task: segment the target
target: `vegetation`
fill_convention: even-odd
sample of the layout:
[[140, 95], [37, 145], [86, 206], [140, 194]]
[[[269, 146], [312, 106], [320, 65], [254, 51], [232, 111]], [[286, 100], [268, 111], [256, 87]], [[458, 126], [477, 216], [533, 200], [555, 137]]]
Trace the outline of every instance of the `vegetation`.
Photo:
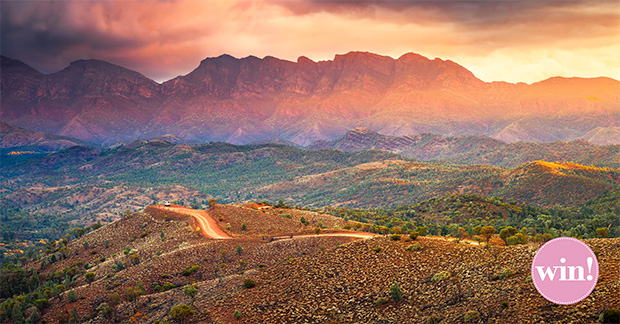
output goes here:
[[440, 272], [435, 274], [431, 279], [432, 282], [437, 282], [445, 280], [451, 277], [451, 273], [447, 271], [442, 271]]
[[182, 304], [174, 307], [169, 311], [169, 316], [175, 320], [181, 322], [181, 323], [188, 319], [193, 315], [194, 315], [194, 311], [191, 307], [186, 305], [187, 304]]
[[390, 295], [391, 299], [395, 302], [399, 302], [402, 298], [402, 292], [397, 282], [394, 282], [390, 289]]
[[244, 278], [243, 286], [246, 288], [253, 288], [255, 286], [255, 282], [251, 279], [250, 278], [246, 278], [245, 280]]

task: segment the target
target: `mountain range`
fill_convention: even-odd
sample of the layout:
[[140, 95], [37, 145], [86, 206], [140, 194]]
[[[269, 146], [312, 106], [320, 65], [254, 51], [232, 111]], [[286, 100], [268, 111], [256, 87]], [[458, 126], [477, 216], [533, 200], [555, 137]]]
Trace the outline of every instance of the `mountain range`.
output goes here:
[[99, 60], [78, 60], [59, 72], [45, 75], [18, 60], [2, 57], [1, 89], [2, 93], [0, 119], [11, 124], [36, 131], [104, 144], [170, 134], [187, 140], [247, 143], [276, 138], [304, 146], [319, 140], [335, 140], [356, 127], [365, 127], [379, 133], [394, 136], [427, 133], [452, 136], [483, 135], [506, 142], [548, 142], [581, 138], [600, 144], [620, 143], [620, 81], [608, 78], [568, 78], [556, 77], [532, 84], [481, 81], [465, 68], [449, 60], [431, 59], [412, 53], [406, 54], [397, 59], [364, 52], [351, 52], [327, 61], [315, 62], [302, 56], [295, 62], [269, 57], [261, 59], [252, 56], [240, 59], [226, 55], [205, 59], [191, 72], [160, 84], [136, 72]]

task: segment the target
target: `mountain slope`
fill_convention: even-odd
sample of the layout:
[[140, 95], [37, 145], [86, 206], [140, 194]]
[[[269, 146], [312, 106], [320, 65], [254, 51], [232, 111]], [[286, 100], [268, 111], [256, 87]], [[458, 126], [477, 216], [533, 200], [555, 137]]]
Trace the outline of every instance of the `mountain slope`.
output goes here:
[[[620, 127], [620, 82], [609, 78], [554, 78], [529, 85], [500, 82], [486, 83], [478, 79], [469, 71], [456, 63], [439, 59], [431, 60], [413, 53], [406, 54], [397, 59], [364, 52], [350, 52], [328, 61], [315, 62], [301, 56], [295, 63], [270, 57], [260, 59], [252, 56], [240, 59], [227, 55], [203, 60], [195, 70], [186, 75], [158, 84], [133, 71], [97, 60], [78, 60], [64, 70], [48, 75], [40, 74], [18, 61], [3, 57], [1, 119], [21, 127], [103, 143], [109, 143], [170, 134], [190, 140], [244, 143], [271, 138], [279, 138], [301, 145], [307, 145], [318, 140], [331, 140], [343, 135], [350, 129], [361, 126], [385, 134], [397, 136], [421, 133], [433, 133], [445, 135], [487, 135], [507, 142], [572, 140], [586, 135], [595, 129]], [[618, 142], [601, 133], [599, 142]]]
[[533, 161], [540, 160], [563, 162], [574, 162], [587, 165], [596, 165], [604, 167], [620, 167], [620, 145], [612, 145], [600, 146], [581, 140], [566, 142], [561, 141], [549, 143], [529, 143], [525, 142], [507, 143], [483, 136], [457, 136], [449, 137], [431, 134], [408, 135], [397, 137], [384, 135], [371, 131], [366, 128], [357, 128], [348, 132], [342, 138], [332, 141], [318, 141], [309, 146], [310, 149], [335, 149], [351, 152], [372, 149], [378, 149], [425, 161], [434, 160], [473, 164], [487, 164], [504, 167], [513, 167]]
[[68, 137], [52, 135], [39, 132], [35, 132], [8, 124], [4, 122], [0, 121], [0, 152], [9, 151], [19, 152], [20, 151], [32, 151], [37, 153], [44, 152], [48, 152], [62, 150], [74, 146], [86, 146], [93, 145], [84, 141]]

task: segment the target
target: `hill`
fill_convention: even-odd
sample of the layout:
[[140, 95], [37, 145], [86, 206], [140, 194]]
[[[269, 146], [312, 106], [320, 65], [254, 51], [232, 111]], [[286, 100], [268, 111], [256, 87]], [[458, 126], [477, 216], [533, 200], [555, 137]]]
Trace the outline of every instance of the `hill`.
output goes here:
[[[541, 321], [563, 323], [575, 322], [594, 323], [602, 310], [618, 305], [618, 274], [616, 270], [620, 254], [620, 239], [590, 239], [585, 241], [597, 254], [600, 271], [599, 281], [593, 294], [577, 305], [560, 307], [545, 300], [528, 279], [529, 267], [538, 244], [484, 247], [476, 244], [458, 243], [434, 237], [418, 237], [415, 242], [377, 237], [366, 239], [324, 234], [273, 239], [276, 235], [296, 229], [300, 222], [279, 215], [280, 208], [261, 211], [241, 207], [214, 205], [207, 213], [222, 218], [215, 221], [233, 238], [213, 239], [198, 234], [189, 214], [174, 212], [160, 206], [152, 206], [141, 212], [124, 214], [124, 218], [104, 226], [66, 236], [71, 240], [46, 243], [47, 251], [39, 257], [24, 261], [23, 267], [7, 266], [0, 273], [1, 282], [12, 282], [0, 297], [0, 319], [40, 318], [49, 322], [87, 321], [93, 323], [122, 322], [171, 322], [175, 318], [182, 322], [255, 323], [317, 321], [357, 323], [428, 321], [465, 322], [465, 316], [479, 322]], [[390, 288], [396, 282], [402, 293], [400, 301], [390, 300]], [[186, 313], [169, 312], [182, 304], [192, 309]], [[248, 223], [246, 230], [232, 225], [242, 219]], [[268, 228], [268, 232], [243, 233]], [[418, 250], [407, 247], [416, 243], [421, 246]]]
[[25, 152], [33, 152], [27, 154], [45, 153], [62, 150], [74, 146], [94, 146], [94, 145], [81, 140], [63, 136], [59, 136], [47, 134], [40, 132], [36, 132], [11, 125], [0, 120], [0, 154], [4, 155], [7, 154], [13, 155], [26, 154]]
[[448, 194], [462, 194], [467, 192], [511, 198], [524, 203], [543, 206], [576, 204], [598, 196], [604, 192], [614, 190], [620, 186], [620, 171], [616, 169], [591, 167], [562, 163], [557, 164], [540, 161], [531, 162], [512, 169], [505, 169], [496, 167], [414, 162], [398, 160], [391, 160], [362, 164], [352, 167], [324, 173], [297, 177], [290, 180], [276, 183], [257, 189], [258, 197], [286, 197], [286, 201], [312, 206], [383, 207], [394, 207], [405, 204], [410, 204]]
[[170, 134], [190, 140], [227, 142], [241, 144], [277, 137], [304, 146], [319, 140], [332, 140], [359, 126], [393, 136], [426, 133], [454, 136], [465, 135], [483, 135], [507, 142], [547, 142], [585, 138], [602, 143], [619, 143], [615, 134], [620, 114], [619, 81], [607, 78], [553, 78], [529, 85], [500, 82], [487, 83], [478, 79], [467, 69], [449, 60], [431, 59], [410, 52], [396, 59], [371, 53], [351, 52], [327, 61], [315, 62], [302, 56], [295, 62], [268, 57], [262, 59], [252, 56], [238, 59], [228, 55], [205, 59], [190, 73], [159, 84], [133, 71], [100, 60], [78, 60], [59, 72], [43, 75], [17, 60], [2, 57], [2, 109], [0, 119], [18, 126], [57, 135], [69, 136], [92, 142], [106, 144]]
[[606, 167], [620, 168], [620, 145], [611, 145], [601, 146], [580, 140], [575, 140], [568, 142], [559, 141], [550, 143], [541, 143], [525, 142], [507, 143], [484, 136], [445, 136], [430, 134], [407, 135], [398, 137], [384, 135], [371, 131], [366, 128], [357, 128], [350, 131], [342, 138], [332, 141], [317, 141], [307, 148], [312, 149], [334, 149], [351, 152], [373, 149], [380, 149], [416, 159], [426, 161], [446, 161], [458, 163], [477, 164], [485, 164], [503, 167], [513, 167], [538, 160], [569, 162]]

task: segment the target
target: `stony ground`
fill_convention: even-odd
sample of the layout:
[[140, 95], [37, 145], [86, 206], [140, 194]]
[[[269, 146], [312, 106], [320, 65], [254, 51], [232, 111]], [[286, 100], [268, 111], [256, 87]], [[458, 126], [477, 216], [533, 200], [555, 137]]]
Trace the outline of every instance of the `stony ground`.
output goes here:
[[[620, 238], [585, 240], [598, 254], [600, 269], [599, 283], [591, 295], [579, 303], [567, 306], [555, 305], [542, 298], [528, 279], [531, 261], [539, 245], [485, 247], [428, 237], [419, 237], [416, 241], [424, 247], [420, 250], [407, 250], [413, 241], [395, 241], [383, 236], [366, 239], [317, 235], [270, 241], [274, 235], [304, 230], [298, 219], [302, 215], [291, 211], [292, 219], [280, 216], [280, 210], [260, 211], [218, 204], [215, 210], [222, 218], [221, 223], [230, 223], [233, 239], [215, 240], [205, 238], [195, 232], [195, 227], [186, 216], [170, 213], [166, 215], [151, 209], [124, 218], [68, 243], [67, 258], [46, 267], [42, 272], [46, 274], [81, 261], [91, 266], [86, 271], [96, 273], [96, 280], [90, 284], [81, 276], [76, 279], [77, 302], [69, 302], [65, 294], [53, 299], [43, 315], [48, 324], [58, 322], [58, 312], [70, 312], [75, 307], [84, 321], [95, 323], [130, 322], [153, 323], [175, 322], [167, 314], [175, 305], [188, 304], [196, 311], [186, 322], [207, 323], [426, 323], [430, 318], [445, 323], [464, 323], [467, 312], [478, 312], [479, 317], [471, 323], [595, 323], [601, 310], [620, 306]], [[117, 292], [121, 297], [112, 314], [100, 314], [95, 310], [102, 303], [114, 304], [109, 296]], [[338, 220], [326, 215], [303, 214], [306, 219], [338, 227]], [[127, 296], [127, 289], [137, 286], [140, 279], [144, 287], [144, 294], [131, 302]], [[395, 281], [403, 292], [401, 302], [390, 301], [389, 291]], [[199, 292], [193, 298], [183, 294], [183, 285], [195, 284]], [[495, 274], [507, 268], [516, 273], [504, 279], [492, 280]], [[432, 282], [431, 277], [442, 271], [450, 272], [446, 280]], [[244, 288], [243, 281], [248, 278], [257, 284], [252, 288]], [[178, 287], [162, 292], [155, 289], [166, 284]], [[194, 265], [201, 268], [185, 276], [183, 271]], [[119, 262], [125, 266], [120, 272], [112, 266]], [[133, 263], [130, 255], [139, 255], [139, 262]], [[377, 306], [379, 298], [384, 298], [389, 302]], [[245, 231], [239, 230], [243, 221], [248, 226]], [[236, 310], [240, 318], [233, 317]]]

